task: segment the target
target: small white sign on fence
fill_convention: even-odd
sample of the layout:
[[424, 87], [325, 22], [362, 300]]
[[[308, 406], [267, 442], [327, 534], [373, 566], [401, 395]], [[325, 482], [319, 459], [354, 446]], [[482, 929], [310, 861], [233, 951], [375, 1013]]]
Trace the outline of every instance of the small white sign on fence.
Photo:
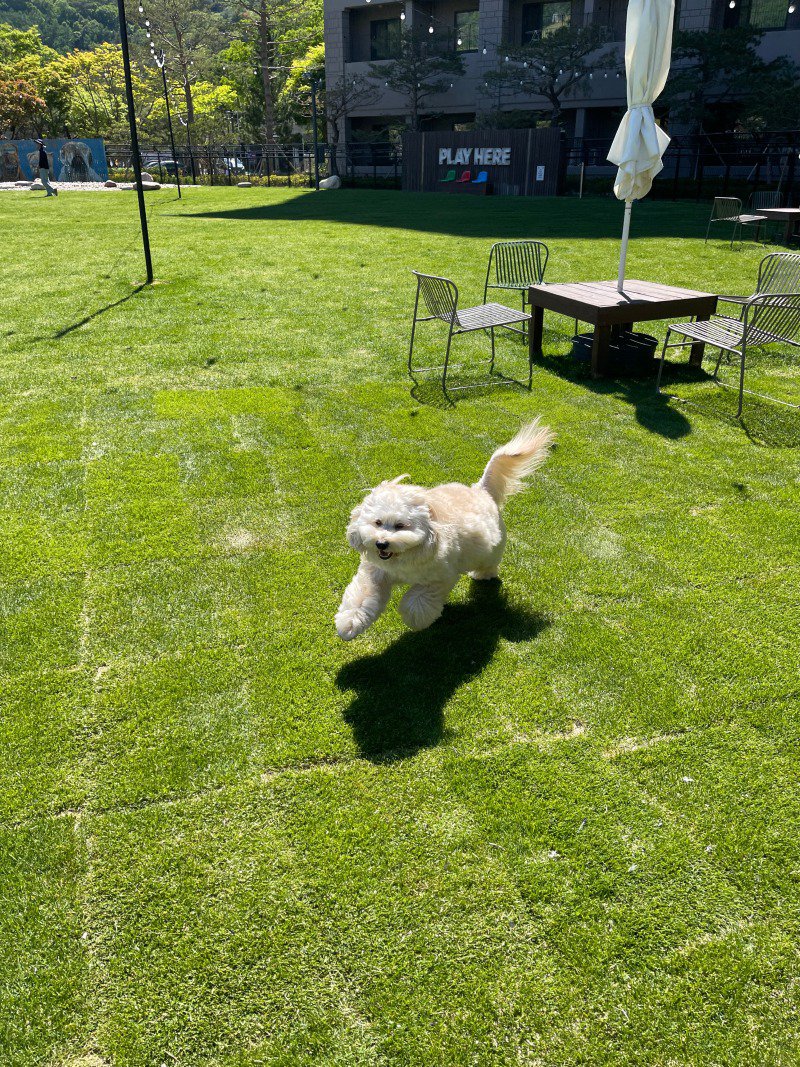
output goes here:
[[545, 177], [545, 168], [542, 164], [536, 167], [536, 175], [535, 180], [538, 182], [544, 181]]

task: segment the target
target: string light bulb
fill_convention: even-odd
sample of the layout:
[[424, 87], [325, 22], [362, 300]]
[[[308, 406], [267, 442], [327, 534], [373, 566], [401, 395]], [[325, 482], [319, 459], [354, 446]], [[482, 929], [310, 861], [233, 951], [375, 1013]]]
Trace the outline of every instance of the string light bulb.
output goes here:
[[432, 23], [431, 23], [428, 29], [429, 34], [433, 34], [434, 32], [434, 27]]
[[487, 53], [487, 48], [484, 46], [482, 49], [482, 54], [485, 56]]
[[400, 17], [401, 21], [405, 21], [406, 17], [406, 14], [404, 10], [400, 12]]
[[790, 14], [794, 14], [796, 9], [795, 5], [794, 4], [790, 4], [788, 8], [788, 13]]
[[457, 41], [457, 46], [461, 47], [463, 42], [461, 38], [458, 38]]
[[140, 14], [144, 12], [144, 9], [142, 4], [139, 4], [138, 6], [138, 10]]

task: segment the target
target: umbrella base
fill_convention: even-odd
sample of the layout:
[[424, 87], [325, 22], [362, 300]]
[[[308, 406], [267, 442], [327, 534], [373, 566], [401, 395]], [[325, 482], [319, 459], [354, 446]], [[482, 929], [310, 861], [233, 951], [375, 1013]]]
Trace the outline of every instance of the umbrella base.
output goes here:
[[[636, 377], [646, 377], [655, 373], [657, 361], [655, 357], [658, 342], [656, 338], [644, 333], [629, 331], [622, 331], [609, 342], [607, 372], [613, 376]], [[571, 357], [578, 362], [590, 364], [594, 336], [593, 331], [575, 335], [572, 339]]]

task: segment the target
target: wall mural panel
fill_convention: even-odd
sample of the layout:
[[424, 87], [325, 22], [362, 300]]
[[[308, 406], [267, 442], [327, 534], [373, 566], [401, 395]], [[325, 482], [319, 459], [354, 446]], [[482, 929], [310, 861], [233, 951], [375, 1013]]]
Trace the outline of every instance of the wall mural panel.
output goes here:
[[[48, 139], [44, 140], [51, 167], [51, 177], [58, 182], [103, 182], [109, 177], [103, 139], [94, 138]], [[38, 147], [32, 139], [0, 140], [0, 181], [32, 180], [39, 177], [38, 160]]]

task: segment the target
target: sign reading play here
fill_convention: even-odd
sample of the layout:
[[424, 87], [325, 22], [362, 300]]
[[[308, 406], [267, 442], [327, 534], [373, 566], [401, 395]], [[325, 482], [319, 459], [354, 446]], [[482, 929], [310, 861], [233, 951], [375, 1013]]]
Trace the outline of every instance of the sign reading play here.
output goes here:
[[476, 166], [511, 166], [511, 148], [483, 147], [466, 147], [464, 148], [440, 148], [438, 157], [440, 165], [467, 165], [471, 163]]

